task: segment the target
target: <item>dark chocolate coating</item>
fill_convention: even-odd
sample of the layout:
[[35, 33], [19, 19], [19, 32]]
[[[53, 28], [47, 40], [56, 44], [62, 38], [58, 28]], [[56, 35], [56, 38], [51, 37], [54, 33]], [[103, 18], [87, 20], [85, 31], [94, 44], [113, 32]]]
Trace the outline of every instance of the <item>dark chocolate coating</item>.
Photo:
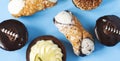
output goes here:
[[0, 31], [0, 42], [2, 46], [0, 46], [0, 48], [5, 48], [4, 45], [4, 43], [2, 43], [2, 40], [9, 40], [5, 34]]
[[117, 44], [119, 42], [120, 38], [120, 18], [114, 15], [106, 15], [108, 16], [104, 16], [98, 19], [96, 23], [95, 32], [96, 35], [99, 41], [103, 44], [107, 46], [113, 46]]
[[[31, 47], [37, 43], [38, 41], [43, 40], [51, 40], [56, 44], [57, 44], [60, 49], [61, 47], [61, 50], [63, 54], [62, 61], [66, 61], [66, 51], [64, 45], [55, 37], [48, 35], [44, 36], [40, 36], [33, 40], [30, 44], [27, 49], [26, 56], [26, 61], [30, 61], [29, 55], [30, 56]], [[46, 58], [47, 58], [47, 57], [46, 56]]]
[[[28, 39], [28, 33], [26, 28], [24, 24], [14, 19], [11, 19], [3, 21], [0, 25], [0, 30], [4, 36], [2, 36], [0, 37], [1, 39], [1, 43], [3, 44], [4, 48], [3, 49], [10, 51], [12, 51], [22, 48], [26, 43]], [[17, 37], [14, 36], [17, 35]], [[4, 28], [4, 32], [3, 30]]]

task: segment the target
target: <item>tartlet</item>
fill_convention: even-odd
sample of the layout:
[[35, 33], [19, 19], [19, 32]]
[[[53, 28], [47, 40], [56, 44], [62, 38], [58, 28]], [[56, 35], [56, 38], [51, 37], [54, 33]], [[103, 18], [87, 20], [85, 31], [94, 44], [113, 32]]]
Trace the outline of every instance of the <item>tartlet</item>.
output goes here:
[[[42, 36], [38, 37], [32, 41], [28, 47], [26, 54], [26, 57], [27, 61], [35, 61], [39, 60], [44, 61], [57, 61], [57, 59], [60, 61], [66, 61], [66, 51], [64, 46], [56, 37], [48, 35], [44, 36]], [[39, 47], [38, 49], [36, 46], [36, 45]], [[40, 53], [37, 52], [38, 50], [39, 52]], [[41, 44], [42, 43], [44, 44]], [[53, 52], [55, 53], [52, 53]]]

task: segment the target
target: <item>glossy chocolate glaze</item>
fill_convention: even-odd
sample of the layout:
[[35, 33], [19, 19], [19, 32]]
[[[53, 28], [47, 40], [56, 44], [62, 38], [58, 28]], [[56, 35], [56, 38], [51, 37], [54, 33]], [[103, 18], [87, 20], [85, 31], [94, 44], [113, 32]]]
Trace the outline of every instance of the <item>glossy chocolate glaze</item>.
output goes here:
[[96, 35], [99, 41], [103, 44], [107, 46], [113, 46], [117, 44], [119, 42], [120, 38], [120, 18], [114, 15], [106, 15], [108, 16], [104, 16], [98, 19], [96, 23], [95, 32]]
[[28, 33], [26, 28], [24, 24], [18, 21], [13, 19], [11, 19], [3, 21], [0, 25], [0, 31], [3, 33], [4, 37], [0, 37], [2, 38], [1, 43], [3, 44], [4, 48], [3, 49], [10, 51], [16, 50], [22, 48], [26, 43], [28, 39]]

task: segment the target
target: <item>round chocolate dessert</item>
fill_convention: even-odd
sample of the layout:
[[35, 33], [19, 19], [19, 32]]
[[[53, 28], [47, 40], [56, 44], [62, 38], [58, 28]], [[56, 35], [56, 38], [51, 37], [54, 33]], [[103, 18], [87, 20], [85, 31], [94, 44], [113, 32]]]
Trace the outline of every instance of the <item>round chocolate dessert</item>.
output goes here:
[[10, 20], [6, 20], [1, 23], [0, 24], [0, 34], [1, 32], [0, 37], [0, 47], [6, 50], [11, 51], [19, 49], [23, 47], [26, 43], [28, 39], [28, 33], [26, 28], [24, 24], [19, 21], [18, 21], [14, 19], [8, 19]]
[[66, 51], [64, 45], [56, 38], [52, 36], [41, 36], [37, 38], [32, 41], [28, 47], [26, 54], [26, 57], [27, 61], [66, 61]]
[[119, 42], [120, 38], [120, 18], [114, 15], [107, 15], [105, 16], [104, 16], [98, 19], [96, 23], [95, 32], [96, 35], [98, 40], [103, 44], [107, 46], [113, 46], [117, 44]]

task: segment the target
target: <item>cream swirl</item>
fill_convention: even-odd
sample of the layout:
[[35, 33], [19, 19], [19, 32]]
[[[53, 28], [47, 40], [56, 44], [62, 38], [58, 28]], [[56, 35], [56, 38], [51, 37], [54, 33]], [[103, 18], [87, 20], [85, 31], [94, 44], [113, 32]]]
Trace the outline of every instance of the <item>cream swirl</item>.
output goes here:
[[35, 45], [34, 44], [31, 48], [30, 55], [30, 61], [62, 61], [63, 54], [62, 54], [61, 50], [58, 46], [58, 45], [55, 44], [51, 41], [53, 40], [45, 40], [47, 41], [43, 40], [38, 41]]

